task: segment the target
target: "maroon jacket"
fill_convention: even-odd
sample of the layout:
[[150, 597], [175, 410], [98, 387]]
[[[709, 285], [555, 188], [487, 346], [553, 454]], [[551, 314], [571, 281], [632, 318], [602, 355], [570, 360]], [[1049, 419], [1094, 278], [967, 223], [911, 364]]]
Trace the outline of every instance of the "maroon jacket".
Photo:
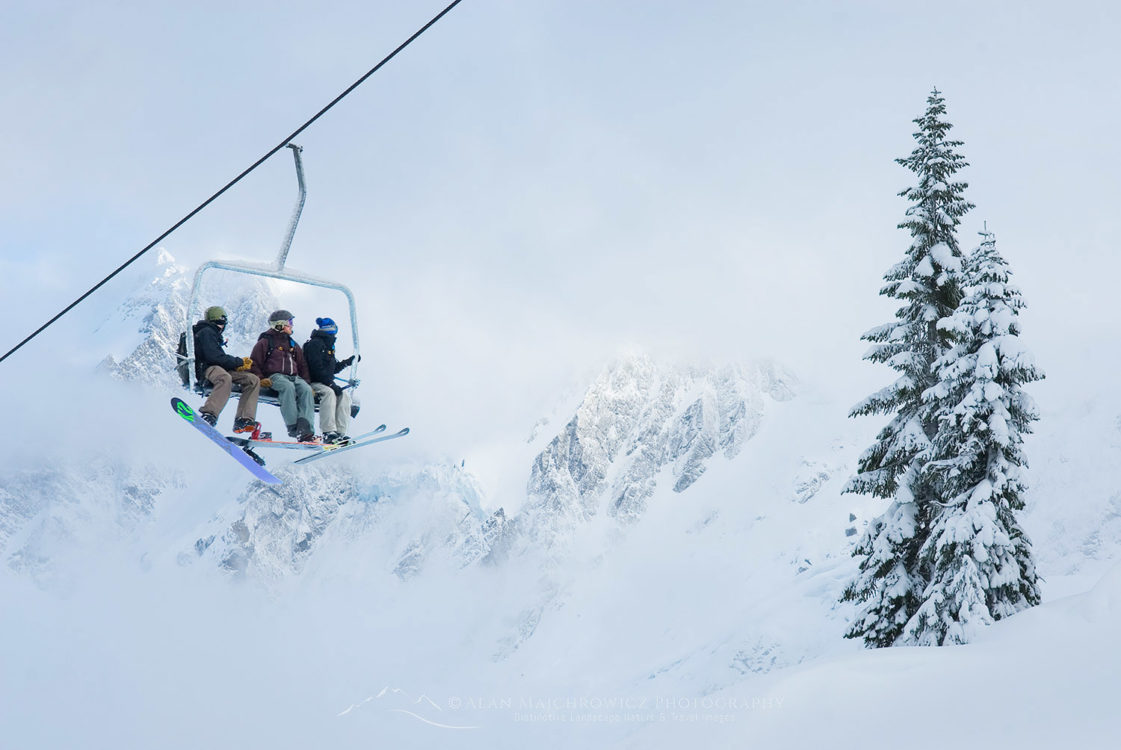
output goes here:
[[250, 355], [253, 362], [251, 372], [261, 378], [270, 377], [274, 374], [281, 374], [298, 376], [310, 383], [309, 370], [301, 347], [288, 335], [281, 331], [270, 329], [260, 335]]

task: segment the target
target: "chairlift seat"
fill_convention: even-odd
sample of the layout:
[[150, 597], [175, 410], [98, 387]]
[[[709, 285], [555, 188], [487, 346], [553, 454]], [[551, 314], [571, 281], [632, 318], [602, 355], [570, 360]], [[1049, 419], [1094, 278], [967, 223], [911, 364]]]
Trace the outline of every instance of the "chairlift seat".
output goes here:
[[[258, 396], [258, 403], [280, 407], [278, 392], [271, 388], [260, 388]], [[192, 390], [200, 397], [207, 398], [214, 388], [208, 381], [194, 383]], [[356, 417], [360, 409], [360, 404], [352, 399], [351, 406], [351, 418]], [[241, 388], [235, 381], [232, 385], [232, 395], [240, 398]], [[314, 401], [315, 412], [319, 412], [319, 397], [316, 393]]]

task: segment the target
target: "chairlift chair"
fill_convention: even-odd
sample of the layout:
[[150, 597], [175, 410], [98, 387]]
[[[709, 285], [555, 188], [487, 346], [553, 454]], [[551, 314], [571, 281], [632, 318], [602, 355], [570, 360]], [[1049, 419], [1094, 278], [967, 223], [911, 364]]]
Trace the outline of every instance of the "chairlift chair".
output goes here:
[[[194, 335], [190, 335], [194, 321], [201, 319], [203, 310], [200, 292], [203, 276], [209, 271], [218, 270], [286, 281], [338, 291], [344, 295], [348, 302], [354, 359], [350, 367], [345, 387], [354, 388], [358, 385], [359, 332], [354, 295], [345, 285], [285, 269], [286, 260], [306, 199], [306, 190], [301, 157], [302, 147], [289, 142], [294, 157], [299, 189], [299, 198], [289, 224], [287, 235], [274, 265], [270, 266], [238, 263], [227, 261], [209, 261], [201, 265], [196, 272], [186, 312], [187, 316], [186, 356], [178, 359], [186, 362], [187, 378], [186, 388], [204, 397], [213, 389], [205, 379], [199, 380], [196, 376], [194, 365], [195, 359]], [[259, 392], [259, 402], [279, 407], [279, 399], [276, 390], [263, 388]], [[352, 399], [351, 416], [356, 416], [360, 408], [356, 399]], [[234, 390], [240, 396], [240, 389], [235, 383]], [[319, 409], [318, 400], [314, 408]]]

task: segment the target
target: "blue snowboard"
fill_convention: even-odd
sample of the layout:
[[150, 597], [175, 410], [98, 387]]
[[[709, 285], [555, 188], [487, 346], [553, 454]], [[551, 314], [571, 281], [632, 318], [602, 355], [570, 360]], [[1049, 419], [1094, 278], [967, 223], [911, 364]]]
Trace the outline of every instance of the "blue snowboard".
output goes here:
[[179, 398], [171, 398], [171, 404], [176, 413], [231, 456], [259, 479], [270, 484], [279, 484], [283, 482], [273, 475], [246, 453], [243, 449], [232, 443], [216, 429], [207, 423], [187, 404]]

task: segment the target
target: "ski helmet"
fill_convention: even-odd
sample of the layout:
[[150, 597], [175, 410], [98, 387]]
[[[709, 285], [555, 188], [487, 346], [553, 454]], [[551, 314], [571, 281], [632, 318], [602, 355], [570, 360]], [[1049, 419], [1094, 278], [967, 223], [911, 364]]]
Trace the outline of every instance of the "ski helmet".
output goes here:
[[290, 324], [293, 322], [294, 318], [293, 314], [287, 310], [282, 309], [274, 312], [269, 316], [269, 326], [278, 330], [284, 327], [285, 324]]
[[213, 306], [208, 308], [205, 313], [205, 320], [213, 322], [220, 322], [225, 323], [227, 319], [226, 311], [221, 306]]

